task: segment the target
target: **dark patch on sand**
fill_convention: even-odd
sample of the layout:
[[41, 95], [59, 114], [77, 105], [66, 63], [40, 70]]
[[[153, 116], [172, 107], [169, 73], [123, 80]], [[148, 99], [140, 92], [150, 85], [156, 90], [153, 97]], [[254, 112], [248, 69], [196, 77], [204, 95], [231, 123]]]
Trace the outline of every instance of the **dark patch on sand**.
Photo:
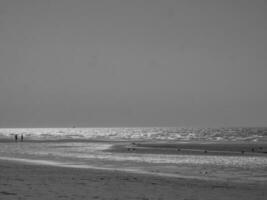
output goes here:
[[7, 195], [18, 195], [15, 193], [5, 191], [1, 191], [0, 194]]

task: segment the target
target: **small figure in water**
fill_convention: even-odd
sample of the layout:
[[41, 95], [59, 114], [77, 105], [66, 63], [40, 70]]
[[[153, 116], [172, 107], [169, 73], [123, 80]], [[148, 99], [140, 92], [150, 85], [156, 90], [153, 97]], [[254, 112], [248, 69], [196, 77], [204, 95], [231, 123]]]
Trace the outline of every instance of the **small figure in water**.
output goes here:
[[23, 135], [23, 134], [21, 134], [21, 139], [20, 137], [21, 141], [22, 143], [24, 138]]
[[15, 141], [16, 143], [18, 139], [18, 135], [16, 133], [14, 136]]

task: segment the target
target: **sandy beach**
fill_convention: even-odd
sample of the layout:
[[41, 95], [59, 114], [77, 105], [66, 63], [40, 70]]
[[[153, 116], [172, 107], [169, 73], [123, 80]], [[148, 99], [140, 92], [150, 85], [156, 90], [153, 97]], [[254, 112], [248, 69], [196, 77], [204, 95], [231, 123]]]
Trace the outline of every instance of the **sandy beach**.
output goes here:
[[[107, 137], [103, 139], [76, 139], [76, 136], [84, 136], [86, 130], [67, 132], [70, 136], [63, 135], [64, 131], [56, 130], [61, 135], [56, 138], [46, 139], [50, 129], [46, 132], [42, 128], [36, 137], [34, 130], [31, 136], [22, 130], [16, 130], [26, 135], [24, 141], [14, 141], [11, 132], [3, 132], [0, 141], [0, 200], [7, 200], [64, 199], [68, 200], [85, 199], [120, 200], [128, 199], [151, 200], [219, 200], [236, 199], [262, 200], [267, 198], [267, 178], [266, 174], [267, 164], [267, 144], [264, 140], [256, 142], [252, 141], [219, 141], [195, 140], [185, 141], [144, 139], [126, 140], [121, 138], [117, 140]], [[78, 132], [75, 136], [71, 134]]]
[[235, 183], [219, 181], [212, 181], [177, 178], [165, 177], [114, 171], [87, 169], [79, 169], [40, 165], [27, 164], [22, 162], [6, 161], [0, 160], [0, 199], [26, 199], [30, 200], [35, 199], [112, 199], [120, 200], [127, 199], [154, 200], [173, 199], [177, 200], [224, 199], [246, 199], [250, 200], [257, 199], [266, 199], [267, 194], [265, 184], [257, 184]]

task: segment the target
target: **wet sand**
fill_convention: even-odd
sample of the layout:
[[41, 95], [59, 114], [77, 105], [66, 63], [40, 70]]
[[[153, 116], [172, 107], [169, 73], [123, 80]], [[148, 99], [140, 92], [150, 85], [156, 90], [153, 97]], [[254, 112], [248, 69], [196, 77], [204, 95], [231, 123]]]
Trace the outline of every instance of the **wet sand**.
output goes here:
[[242, 156], [267, 156], [267, 143], [235, 142], [198, 142], [200, 141], [194, 142], [175, 142], [171, 143], [163, 142], [137, 142], [139, 141], [125, 144], [115, 144], [112, 148], [106, 151], [113, 152], [122, 153], [129, 152], [139, 153], [162, 154], [182, 154], [189, 155], [187, 154], [194, 155], [228, 155], [235, 156], [233, 155]]
[[105, 199], [122, 200], [126, 199], [155, 200], [166, 200], [170, 199], [177, 200], [184, 200], [233, 199], [243, 199], [254, 200], [266, 199], [267, 195], [266, 184], [237, 183], [207, 180], [200, 180], [165, 177], [131, 173], [112, 171], [89, 169], [85, 169], [65, 168], [53, 166], [37, 165], [28, 164], [20, 162], [6, 161], [1, 160], [0, 163], [0, 199], [25, 199], [29, 200], [38, 199], [78, 199]]

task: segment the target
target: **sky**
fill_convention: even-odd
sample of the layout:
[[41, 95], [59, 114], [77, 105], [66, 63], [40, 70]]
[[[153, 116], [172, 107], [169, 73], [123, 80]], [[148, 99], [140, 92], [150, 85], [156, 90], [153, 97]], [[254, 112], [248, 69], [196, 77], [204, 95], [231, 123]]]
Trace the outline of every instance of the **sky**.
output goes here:
[[261, 0], [135, 0], [4, 0], [0, 0], [0, 127], [49, 127], [92, 126], [179, 126], [204, 127], [225, 126], [229, 127], [246, 126], [267, 126], [267, 120], [267, 12], [267, 0]]

